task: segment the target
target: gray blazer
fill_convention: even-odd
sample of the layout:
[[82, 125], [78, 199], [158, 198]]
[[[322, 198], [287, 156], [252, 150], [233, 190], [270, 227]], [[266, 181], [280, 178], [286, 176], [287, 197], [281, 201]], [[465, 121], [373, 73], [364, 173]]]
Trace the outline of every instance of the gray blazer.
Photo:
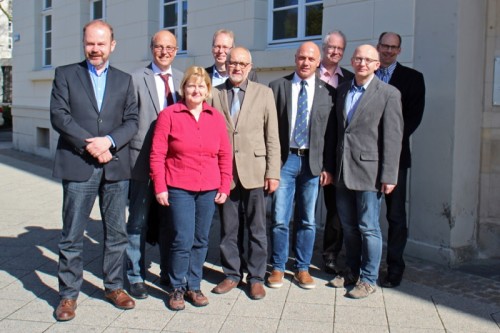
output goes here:
[[265, 178], [280, 179], [280, 147], [275, 103], [271, 89], [264, 85], [249, 80], [235, 127], [230, 115], [230, 107], [228, 101], [228, 81], [214, 88], [213, 92], [212, 105], [216, 108], [225, 116], [228, 133], [233, 149], [235, 169], [233, 167], [233, 180], [232, 189], [235, 185], [235, 182], [238, 178], [242, 186], [247, 189], [263, 187]]
[[336, 109], [338, 136], [337, 135], [336, 183], [345, 186], [351, 190], [364, 191], [379, 191], [382, 183], [397, 184], [399, 160], [401, 150], [403, 133], [403, 122], [400, 92], [395, 88], [383, 82], [374, 76], [360, 100], [350, 123], [347, 126], [346, 119], [345, 100], [352, 83], [352, 81], [345, 82], [338, 87]]
[[[325, 141], [330, 140], [329, 136], [334, 128], [327, 128], [330, 116], [334, 117], [333, 107], [335, 96], [335, 89], [322, 81], [316, 76], [315, 94], [314, 94], [310, 117], [309, 158], [309, 163], [312, 174], [318, 176], [324, 170], [333, 174], [334, 169], [333, 163], [329, 163], [332, 159], [325, 156], [333, 156], [335, 150], [328, 151], [329, 146], [334, 147], [334, 145], [325, 145]], [[292, 81], [295, 73], [274, 81], [269, 84], [274, 94], [278, 116], [279, 133], [281, 148], [281, 159], [283, 165], [286, 161], [289, 153], [289, 146], [291, 127], [290, 121], [292, 117]]]
[[[159, 103], [154, 76], [151, 62], [147, 67], [139, 69], [132, 74], [135, 94], [139, 111], [139, 128], [137, 133], [130, 142], [130, 162], [132, 173], [132, 179], [146, 182], [149, 178], [150, 167], [149, 166], [149, 157], [155, 123], [158, 115], [162, 110]], [[176, 100], [179, 101], [180, 97], [178, 93], [180, 83], [183, 77], [183, 73], [172, 67], [172, 77], [176, 94]]]

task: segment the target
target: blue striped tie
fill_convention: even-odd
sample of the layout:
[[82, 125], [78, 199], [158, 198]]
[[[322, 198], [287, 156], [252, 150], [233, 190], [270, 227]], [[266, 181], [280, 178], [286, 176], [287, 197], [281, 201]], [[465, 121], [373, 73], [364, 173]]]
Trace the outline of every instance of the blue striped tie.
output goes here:
[[298, 98], [297, 111], [294, 132], [294, 139], [298, 146], [300, 148], [308, 144], [308, 124], [307, 119], [308, 109], [307, 92], [306, 87], [307, 83], [304, 79], [301, 82], [301, 87]]

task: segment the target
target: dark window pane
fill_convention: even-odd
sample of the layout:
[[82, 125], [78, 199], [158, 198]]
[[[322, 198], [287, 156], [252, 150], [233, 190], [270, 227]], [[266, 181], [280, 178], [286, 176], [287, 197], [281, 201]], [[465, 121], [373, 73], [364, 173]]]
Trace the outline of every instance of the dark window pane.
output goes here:
[[186, 25], [187, 23], [187, 17], [188, 13], [187, 10], [188, 6], [187, 1], [183, 1], [182, 6], [183, 6], [182, 11], [182, 25]]
[[103, 17], [103, 5], [102, 1], [95, 1], [93, 4], [93, 12], [94, 16], [93, 19], [102, 19]]
[[279, 8], [287, 6], [296, 5], [297, 5], [298, 1], [299, 0], [274, 0], [274, 7], [272, 8]]
[[318, 0], [306, 0], [306, 4], [307, 3], [320, 2]]
[[51, 23], [51, 16], [49, 15], [47, 16], [45, 16], [45, 29], [46, 31], [50, 31], [52, 30]]
[[45, 0], [45, 8], [51, 8], [52, 6], [52, 1], [50, 0]]
[[164, 22], [163, 27], [167, 27], [176, 26], [177, 24], [177, 4], [171, 4], [164, 6]]
[[322, 34], [322, 19], [323, 7], [322, 3], [317, 5], [306, 6], [306, 30], [305, 35], [306, 37], [311, 36], [316, 36]]
[[181, 50], [186, 51], [187, 49], [187, 27], [183, 27], [182, 30], [182, 45]]
[[51, 65], [51, 50], [45, 50], [45, 54], [44, 65], [46, 66]]
[[51, 33], [49, 32], [45, 34], [45, 48], [51, 48], [52, 45], [51, 40]]
[[273, 40], [276, 40], [292, 38], [297, 38], [297, 8], [274, 12], [273, 23]]

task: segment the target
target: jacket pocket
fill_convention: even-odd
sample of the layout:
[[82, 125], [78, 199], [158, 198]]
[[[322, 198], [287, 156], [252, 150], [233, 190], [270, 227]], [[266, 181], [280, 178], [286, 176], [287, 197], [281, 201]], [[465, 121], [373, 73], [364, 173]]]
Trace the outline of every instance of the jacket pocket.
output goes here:
[[257, 157], [266, 156], [266, 150], [264, 149], [257, 149], [255, 150], [254, 151], [254, 155]]
[[379, 156], [378, 152], [361, 152], [360, 156], [360, 160], [365, 161], [377, 161], [379, 160]]

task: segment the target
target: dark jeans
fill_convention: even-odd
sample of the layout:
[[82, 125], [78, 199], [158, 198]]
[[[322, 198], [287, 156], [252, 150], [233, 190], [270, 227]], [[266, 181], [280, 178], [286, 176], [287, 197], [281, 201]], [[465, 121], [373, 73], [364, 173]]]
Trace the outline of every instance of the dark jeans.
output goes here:
[[343, 240], [343, 232], [341, 223], [338, 215], [336, 201], [336, 190], [334, 185], [328, 185], [323, 187], [323, 192], [325, 205], [327, 213], [324, 229], [323, 248], [323, 256], [324, 260], [333, 260], [337, 258], [342, 248]]
[[214, 199], [217, 192], [216, 190], [210, 191], [194, 192], [172, 187], [168, 189], [169, 194], [168, 219], [168, 223], [172, 239], [169, 256], [168, 269], [170, 279], [172, 287], [176, 289], [193, 290], [199, 290], [203, 273], [203, 265], [207, 254], [210, 228], [215, 209]]
[[108, 290], [123, 288], [123, 266], [127, 244], [127, 238], [125, 216], [128, 192], [128, 180], [118, 181], [107, 181], [104, 176], [103, 168], [96, 168], [89, 180], [82, 182], [63, 180], [63, 226], [61, 239], [59, 243], [59, 266], [58, 270], [59, 292], [61, 298], [77, 299], [83, 279], [83, 261], [82, 257], [84, 234], [96, 197], [98, 196], [104, 231], [104, 254], [103, 265], [104, 287]]
[[224, 204], [220, 206], [221, 232], [221, 242], [220, 247], [222, 267], [226, 277], [235, 281], [240, 281], [243, 274], [243, 267], [244, 259], [242, 257], [244, 225], [248, 230], [248, 253], [247, 268], [248, 272], [247, 283], [263, 282], [266, 270], [267, 256], [266, 213], [266, 202], [263, 188], [249, 189], [244, 189], [239, 182], [236, 187], [232, 190], [229, 197]]
[[405, 269], [405, 263], [403, 257], [404, 250], [407, 242], [407, 237], [408, 231], [407, 227], [406, 204], [407, 174], [408, 169], [399, 169], [398, 180], [397, 185], [392, 193], [388, 195], [385, 195], [385, 199], [387, 208], [387, 212], [386, 216], [388, 221], [387, 255], [386, 260], [388, 268], [388, 274], [397, 278], [401, 278]]

